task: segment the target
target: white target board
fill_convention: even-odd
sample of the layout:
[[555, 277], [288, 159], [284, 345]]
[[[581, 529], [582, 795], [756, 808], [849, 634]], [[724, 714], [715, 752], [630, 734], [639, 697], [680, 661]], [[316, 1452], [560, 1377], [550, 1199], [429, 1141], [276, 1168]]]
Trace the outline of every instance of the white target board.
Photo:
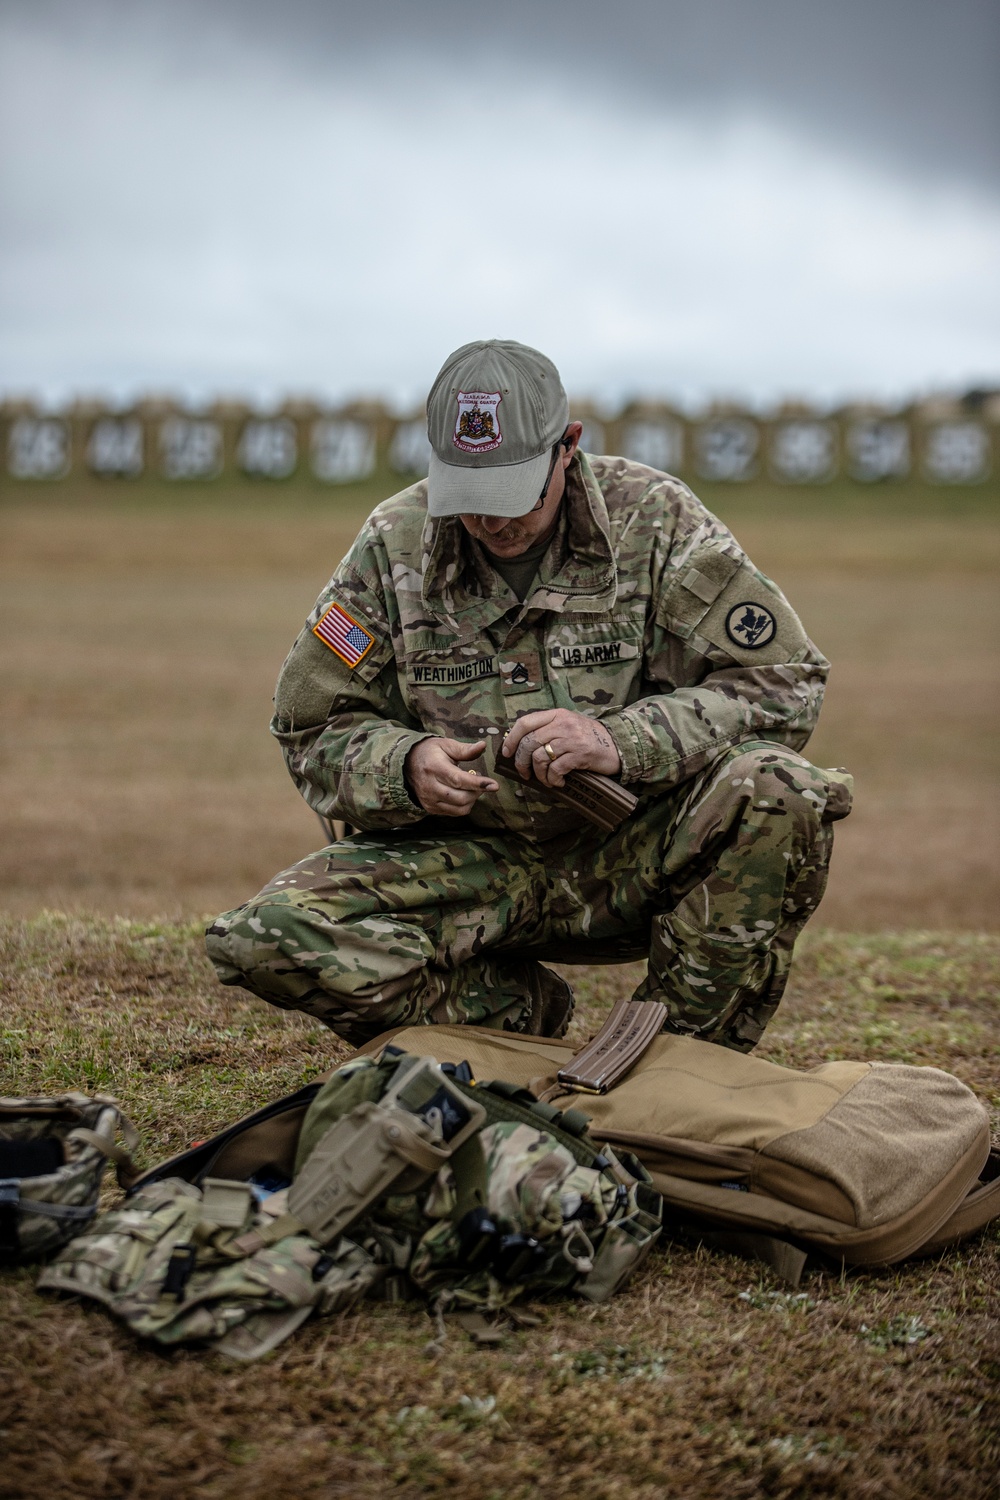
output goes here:
[[237, 444], [237, 461], [243, 472], [254, 477], [281, 479], [289, 477], [294, 471], [297, 461], [297, 440], [295, 426], [288, 418], [249, 419], [244, 425]]
[[165, 418], [159, 428], [159, 441], [161, 472], [170, 480], [213, 479], [221, 473], [223, 465], [223, 437], [220, 425], [212, 420], [178, 417]]
[[96, 421], [92, 427], [87, 445], [87, 464], [93, 473], [107, 477], [136, 477], [142, 474], [144, 463], [143, 424], [138, 418], [130, 417], [125, 418], [105, 417]]
[[390, 444], [389, 457], [390, 465], [395, 472], [406, 475], [427, 476], [431, 451], [424, 419], [401, 422], [397, 425]]
[[70, 466], [70, 440], [68, 425], [60, 419], [22, 416], [15, 419], [8, 431], [7, 450], [7, 469], [10, 476], [19, 479], [57, 479], [66, 476]]
[[622, 441], [622, 455], [630, 460], [662, 472], [675, 473], [683, 466], [683, 430], [680, 423], [672, 418], [628, 421], [624, 426]]
[[984, 426], [977, 421], [959, 421], [937, 423], [927, 429], [924, 439], [923, 465], [926, 478], [939, 483], [974, 483], [988, 478], [990, 468], [990, 451], [989, 436]]
[[710, 480], [732, 482], [748, 480], [756, 474], [756, 462], [759, 445], [759, 431], [757, 425], [747, 418], [727, 417], [706, 420], [697, 427], [695, 435], [695, 454], [697, 471], [701, 477]]
[[775, 478], [786, 483], [818, 483], [830, 480], [835, 473], [837, 454], [836, 430], [831, 422], [812, 419], [796, 419], [778, 422], [772, 431], [770, 446], [770, 465]]
[[315, 476], [325, 482], [340, 483], [363, 479], [371, 474], [375, 467], [375, 437], [371, 424], [353, 419], [331, 418], [313, 422], [310, 436], [312, 469]]
[[874, 482], [885, 479], [906, 477], [910, 469], [910, 437], [907, 423], [898, 419], [867, 418], [850, 421], [846, 432], [847, 468], [852, 478], [865, 482]]

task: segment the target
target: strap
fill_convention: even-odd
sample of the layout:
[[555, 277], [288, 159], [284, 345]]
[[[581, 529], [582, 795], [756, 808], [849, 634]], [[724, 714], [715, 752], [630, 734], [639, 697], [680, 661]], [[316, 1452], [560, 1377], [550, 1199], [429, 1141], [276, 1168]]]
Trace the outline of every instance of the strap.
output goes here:
[[660, 1032], [667, 1017], [667, 1007], [659, 1001], [622, 1001], [617, 1003], [600, 1030], [557, 1074], [559, 1084], [576, 1092], [604, 1094], [624, 1077], [641, 1059], [656, 1035]]
[[269, 1222], [248, 1231], [231, 1241], [225, 1246], [218, 1247], [226, 1254], [235, 1257], [249, 1256], [289, 1236], [303, 1233], [305, 1228], [302, 1222], [294, 1215], [286, 1212]]
[[71, 1205], [35, 1199], [28, 1199], [21, 1197], [19, 1203], [20, 1209], [26, 1213], [37, 1214], [57, 1220], [72, 1221], [85, 1221], [94, 1218], [98, 1206], [96, 1201], [88, 1205]]
[[18, 1179], [2, 1179], [0, 1183], [0, 1260], [8, 1260], [20, 1254], [20, 1244], [18, 1218], [20, 1183]]
[[118, 1182], [123, 1189], [128, 1189], [134, 1182], [138, 1174], [137, 1168], [131, 1153], [137, 1148], [140, 1138], [137, 1129], [112, 1101], [108, 1100], [108, 1105], [116, 1110], [118, 1124], [127, 1146], [120, 1146], [111, 1135], [81, 1126], [69, 1131], [66, 1139], [78, 1139], [89, 1145], [115, 1163]]

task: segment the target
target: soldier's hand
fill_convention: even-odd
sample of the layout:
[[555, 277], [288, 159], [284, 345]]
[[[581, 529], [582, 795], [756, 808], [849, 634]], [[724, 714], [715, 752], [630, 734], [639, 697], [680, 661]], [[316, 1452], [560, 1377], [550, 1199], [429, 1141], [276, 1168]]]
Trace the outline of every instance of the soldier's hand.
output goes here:
[[609, 732], [600, 722], [580, 713], [559, 708], [528, 713], [519, 718], [505, 736], [502, 749], [505, 756], [513, 757], [518, 771], [526, 781], [533, 776], [545, 785], [557, 787], [564, 785], [566, 775], [573, 770], [589, 770], [613, 776], [621, 770], [620, 755]]
[[486, 741], [467, 744], [448, 738], [432, 737], [420, 741], [409, 751], [404, 764], [404, 775], [414, 798], [427, 812], [437, 815], [459, 817], [468, 814], [484, 792], [499, 790], [496, 782], [466, 768], [462, 763], [477, 759], [486, 749]]

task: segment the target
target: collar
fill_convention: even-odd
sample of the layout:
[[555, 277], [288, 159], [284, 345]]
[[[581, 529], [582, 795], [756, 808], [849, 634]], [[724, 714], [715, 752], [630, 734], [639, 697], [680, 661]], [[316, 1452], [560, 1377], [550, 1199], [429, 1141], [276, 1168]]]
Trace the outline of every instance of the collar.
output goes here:
[[[607, 509], [602, 492], [586, 455], [578, 451], [566, 472], [566, 488], [554, 536], [540, 566], [533, 590], [521, 609], [562, 612], [604, 612], [613, 609], [617, 593], [617, 576]], [[444, 517], [434, 520], [423, 572], [422, 603], [428, 613], [457, 623], [474, 612], [476, 630], [511, 610], [511, 592], [490, 563], [482, 547], [466, 532], [458, 517]]]

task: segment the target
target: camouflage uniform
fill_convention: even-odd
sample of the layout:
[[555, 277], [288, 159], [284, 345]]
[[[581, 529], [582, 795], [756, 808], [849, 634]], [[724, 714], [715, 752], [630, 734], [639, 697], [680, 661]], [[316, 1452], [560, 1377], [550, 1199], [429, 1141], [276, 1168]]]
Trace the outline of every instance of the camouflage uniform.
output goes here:
[[[845, 811], [845, 787], [798, 755], [816, 722], [828, 668], [779, 590], [754, 567], [725, 527], [678, 481], [632, 462], [578, 455], [570, 466], [557, 529], [528, 598], [521, 605], [457, 518], [428, 519], [423, 482], [378, 506], [320, 598], [282, 669], [272, 726], [296, 785], [313, 809], [363, 830], [276, 876], [253, 901], [211, 924], [207, 948], [223, 982], [239, 984], [277, 1005], [308, 1010], [353, 1042], [414, 1019], [521, 1027], [526, 1020], [526, 950], [560, 949], [586, 962], [589, 942], [648, 943], [650, 966], [641, 997], [665, 1000], [674, 1029], [749, 1048], [781, 998], [795, 936], [823, 894], [832, 839], [829, 818]], [[432, 819], [412, 800], [403, 772], [408, 750], [431, 733], [491, 745], [475, 768], [487, 773], [504, 731], [523, 713], [556, 706], [599, 717], [619, 748], [622, 781], [642, 798], [632, 819], [607, 837], [537, 791], [504, 780], [463, 819]], [[341, 654], [312, 632], [331, 608], [361, 631]], [[353, 668], [345, 661], [371, 639]]]

